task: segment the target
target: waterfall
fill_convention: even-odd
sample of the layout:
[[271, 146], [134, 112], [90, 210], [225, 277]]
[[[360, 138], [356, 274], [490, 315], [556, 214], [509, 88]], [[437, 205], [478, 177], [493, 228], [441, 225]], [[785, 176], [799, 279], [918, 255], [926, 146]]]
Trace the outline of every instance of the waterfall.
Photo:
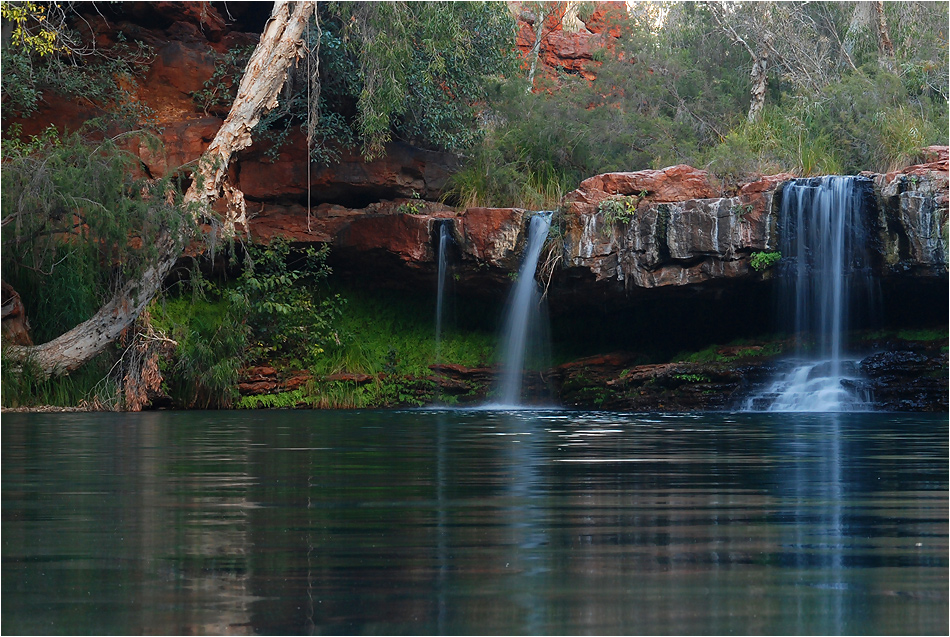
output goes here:
[[795, 180], [784, 187], [779, 223], [781, 260], [777, 273], [780, 316], [798, 337], [795, 358], [790, 361], [791, 369], [777, 377], [765, 392], [750, 399], [746, 406], [750, 410], [809, 412], [870, 410], [869, 396], [861, 396], [853, 388], [859, 384], [855, 361], [847, 356], [847, 332], [860, 320], [870, 319], [875, 302], [876, 283], [872, 275], [867, 247], [869, 236], [867, 212], [863, 204], [870, 182], [866, 178], [846, 177], [823, 177]]
[[531, 339], [542, 327], [540, 304], [541, 300], [541, 292], [535, 278], [538, 261], [550, 228], [552, 212], [539, 212], [531, 218], [523, 261], [518, 273], [516, 283], [509, 297], [502, 336], [503, 350], [503, 369], [498, 391], [501, 406], [516, 406], [521, 404], [525, 363]]
[[446, 284], [448, 275], [448, 265], [449, 259], [448, 255], [449, 247], [453, 240], [451, 236], [450, 227], [451, 221], [443, 220], [438, 223], [439, 231], [437, 247], [438, 264], [437, 283], [436, 314], [436, 361], [441, 363], [441, 345], [444, 309], [445, 304], [444, 300]]

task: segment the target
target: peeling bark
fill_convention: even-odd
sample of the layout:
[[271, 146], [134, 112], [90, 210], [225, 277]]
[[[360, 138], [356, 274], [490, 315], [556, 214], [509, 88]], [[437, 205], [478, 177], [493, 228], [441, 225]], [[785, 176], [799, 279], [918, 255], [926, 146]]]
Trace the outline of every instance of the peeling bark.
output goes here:
[[890, 37], [888, 28], [884, 14], [884, 6], [881, 0], [873, 2], [873, 5], [877, 20], [877, 28], [879, 48], [881, 54], [880, 59], [881, 66], [886, 69], [893, 72], [896, 68], [894, 47]]
[[764, 106], [767, 88], [768, 52], [765, 48], [758, 55], [753, 57], [753, 63], [750, 75], [752, 83], [750, 107], [747, 118], [750, 122], [755, 121], [759, 117]]
[[[243, 220], [243, 194], [225, 181], [231, 156], [252, 144], [251, 133], [263, 114], [277, 106], [280, 92], [291, 66], [301, 54], [303, 46], [302, 37], [309, 19], [315, 9], [315, 1], [292, 2], [277, 0], [257, 46], [247, 66], [229, 115], [199, 161], [194, 180], [184, 198], [186, 212], [197, 216], [209, 215], [211, 204], [225, 193], [229, 202], [229, 210], [224, 222], [226, 230]], [[74, 370], [103, 351], [129, 328], [159, 291], [165, 278], [179, 257], [181, 249], [188, 238], [166, 228], [156, 239], [160, 257], [135, 280], [128, 282], [91, 318], [48, 343], [34, 346], [7, 346], [3, 352], [14, 361], [30, 361], [44, 375], [64, 374]]]

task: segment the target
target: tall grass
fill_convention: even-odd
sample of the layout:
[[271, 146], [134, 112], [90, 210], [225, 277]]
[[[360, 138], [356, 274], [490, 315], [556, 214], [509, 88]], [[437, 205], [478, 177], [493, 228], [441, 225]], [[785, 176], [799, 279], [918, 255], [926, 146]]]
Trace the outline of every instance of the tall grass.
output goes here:
[[14, 361], [3, 360], [0, 366], [0, 387], [2, 387], [2, 406], [8, 408], [45, 406], [74, 407], [112, 404], [117, 399], [118, 389], [108, 376], [115, 358], [115, 351], [109, 351], [88, 362], [78, 370], [66, 375], [46, 377], [34, 366], [27, 362], [22, 364]]

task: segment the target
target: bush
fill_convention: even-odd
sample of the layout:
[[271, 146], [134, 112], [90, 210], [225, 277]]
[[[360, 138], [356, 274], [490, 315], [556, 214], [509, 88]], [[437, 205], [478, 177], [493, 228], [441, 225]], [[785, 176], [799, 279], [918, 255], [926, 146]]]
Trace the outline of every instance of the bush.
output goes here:
[[347, 337], [337, 325], [345, 303], [342, 297], [322, 292], [317, 288], [332, 272], [325, 262], [329, 251], [328, 244], [319, 249], [311, 247], [292, 255], [289, 244], [285, 239], [275, 238], [267, 246], [248, 244], [243, 273], [229, 295], [232, 304], [245, 314], [251, 340], [248, 356], [250, 361], [270, 361], [281, 360], [294, 367], [304, 367], [319, 359], [328, 347], [341, 345]]
[[45, 343], [92, 316], [122, 283], [138, 275], [158, 256], [154, 239], [169, 227], [174, 234], [189, 218], [167, 199], [179, 197], [168, 181], [151, 182], [136, 177], [138, 159], [117, 147], [114, 139], [91, 142], [75, 134], [62, 138], [52, 126], [41, 136], [22, 142], [15, 134], [3, 141], [2, 208], [4, 249], [2, 259], [4, 278], [20, 293], [32, 322], [34, 341]]
[[750, 262], [751, 267], [758, 272], [761, 272], [770, 268], [776, 264], [782, 257], [781, 253], [777, 251], [772, 252], [756, 252], [751, 255]]
[[153, 302], [150, 308], [153, 326], [178, 343], [173, 359], [164, 363], [165, 390], [176, 404], [188, 408], [226, 408], [231, 406], [238, 397], [238, 370], [244, 365], [249, 334], [245, 318], [239, 308], [229, 302], [220, 288], [203, 280], [197, 271], [193, 276], [188, 289], [176, 296], [168, 295]]

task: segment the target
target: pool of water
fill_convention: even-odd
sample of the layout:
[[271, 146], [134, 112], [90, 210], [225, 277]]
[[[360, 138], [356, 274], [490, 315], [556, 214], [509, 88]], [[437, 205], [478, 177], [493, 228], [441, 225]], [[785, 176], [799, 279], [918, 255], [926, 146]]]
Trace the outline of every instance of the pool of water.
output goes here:
[[283, 633], [671, 634], [948, 634], [948, 415], [842, 414], [829, 415], [749, 414], [654, 415], [555, 411], [259, 411], [120, 414], [5, 414], [2, 419], [2, 633], [278, 634]]

